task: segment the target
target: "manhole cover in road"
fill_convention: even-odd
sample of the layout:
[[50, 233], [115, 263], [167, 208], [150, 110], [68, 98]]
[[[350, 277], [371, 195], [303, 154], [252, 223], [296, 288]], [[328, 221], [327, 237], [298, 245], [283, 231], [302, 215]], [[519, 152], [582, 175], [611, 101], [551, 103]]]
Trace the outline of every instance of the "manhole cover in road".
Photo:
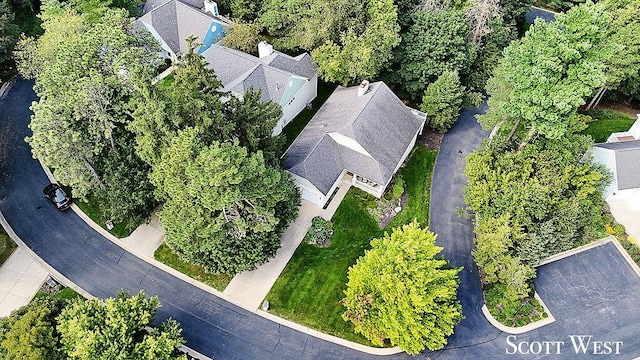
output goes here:
[[35, 210], [39, 210], [43, 207], [40, 205], [36, 205], [35, 208]]

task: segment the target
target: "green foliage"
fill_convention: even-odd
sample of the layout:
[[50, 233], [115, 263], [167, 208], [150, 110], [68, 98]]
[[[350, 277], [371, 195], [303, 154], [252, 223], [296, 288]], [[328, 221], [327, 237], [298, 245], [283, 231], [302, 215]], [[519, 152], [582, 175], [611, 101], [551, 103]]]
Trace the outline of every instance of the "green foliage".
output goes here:
[[437, 12], [425, 11], [414, 12], [412, 19], [413, 23], [406, 34], [402, 35], [402, 41], [395, 54], [394, 61], [399, 67], [392, 81], [402, 88], [414, 98], [420, 96], [429, 84], [435, 82], [444, 71], [457, 71], [463, 74], [475, 56], [475, 47], [466, 41], [466, 37], [469, 30], [464, 12], [456, 9], [445, 9]]
[[372, 240], [370, 249], [349, 270], [347, 287], [343, 304], [346, 308], [343, 318], [354, 323], [356, 332], [361, 333], [376, 345], [381, 346], [386, 339], [411, 354], [416, 354], [424, 349], [437, 350], [446, 346], [446, 336], [453, 334], [453, 327], [462, 320], [462, 309], [455, 296], [459, 282], [457, 274], [461, 269], [448, 269], [448, 264], [446, 260], [434, 258], [443, 249], [435, 245], [436, 235], [426, 229], [421, 229], [416, 221], [395, 230], [390, 234], [385, 233], [384, 237]]
[[[250, 153], [262, 150], [269, 164], [276, 164], [284, 146], [284, 139], [280, 137], [272, 138], [271, 135], [274, 127], [282, 115], [280, 106], [271, 101], [265, 102], [260, 101], [260, 91], [251, 89], [245, 93], [242, 99], [219, 91], [223, 84], [217, 79], [213, 70], [209, 68], [203, 57], [194, 52], [196, 48], [195, 39], [190, 37], [188, 50], [182, 57], [174, 73], [172, 86], [152, 86], [148, 84], [140, 84], [141, 92], [135, 103], [134, 119], [128, 128], [136, 134], [136, 150], [143, 160], [153, 165], [181, 129], [196, 128], [201, 130], [199, 137], [206, 145], [216, 141], [227, 141], [238, 140], [240, 146], [246, 147]], [[228, 98], [225, 102], [221, 101], [224, 97]]]
[[18, 39], [20, 32], [20, 28], [15, 22], [15, 17], [10, 4], [8, 1], [2, 0], [0, 3], [0, 63], [10, 59], [11, 58], [13, 49]]
[[[347, 271], [370, 245], [370, 239], [384, 235], [374, 219], [368, 213], [367, 208], [371, 203], [374, 209], [377, 205], [373, 196], [357, 188], [351, 188], [341, 203], [332, 219], [334, 231], [330, 247], [322, 248], [302, 243], [298, 248], [267, 296], [270, 303], [270, 311], [280, 316], [312, 328], [356, 342], [371, 345], [364, 337], [353, 332], [353, 325], [341, 319], [344, 308], [340, 303], [347, 280]], [[430, 187], [432, 174], [437, 152], [418, 145], [411, 154], [407, 163], [400, 171], [406, 184], [407, 204], [385, 229], [389, 229], [408, 223], [417, 218], [422, 227], [428, 225]]]
[[[498, 64], [503, 55], [503, 49], [508, 46], [511, 42], [517, 38], [517, 34], [516, 29], [505, 20], [498, 18], [494, 18], [489, 24], [490, 32], [482, 38], [482, 46], [478, 48], [478, 53], [470, 67], [464, 81], [468, 88], [478, 91], [484, 91], [488, 80], [493, 73], [493, 70]], [[502, 17], [506, 18], [508, 14], [504, 13]]]
[[4, 263], [17, 247], [17, 246], [8, 235], [4, 229], [0, 225], [0, 268]]
[[531, 294], [522, 300], [514, 301], [509, 301], [504, 295], [505, 289], [505, 285], [501, 284], [496, 284], [487, 287], [485, 293], [485, 298], [487, 306], [491, 314], [500, 322], [505, 325], [513, 327], [520, 327], [548, 317], [546, 313], [538, 301]]
[[[364, 79], [376, 77], [390, 62], [392, 55], [391, 50], [400, 43], [399, 28], [396, 9], [392, 0], [367, 0], [364, 5], [366, 17], [363, 25], [358, 24], [348, 27], [341, 33], [339, 41], [329, 40], [312, 52], [312, 57], [319, 67], [318, 72], [324, 80], [332, 82], [339, 82], [345, 85], [357, 79]], [[354, 3], [350, 3], [347, 7], [352, 8]]]
[[224, 94], [217, 89], [222, 88], [222, 83], [218, 81], [213, 70], [207, 67], [205, 59], [195, 52], [197, 45], [194, 37], [187, 38], [188, 50], [182, 57], [173, 74], [173, 83], [171, 87], [153, 86], [148, 82], [139, 84], [140, 91], [134, 105], [133, 120], [127, 127], [136, 134], [136, 151], [143, 160], [152, 165], [159, 160], [162, 153], [168, 146], [179, 130], [191, 127], [196, 127], [203, 130], [201, 136], [206, 143], [216, 140], [225, 140], [232, 137], [234, 125], [226, 121], [223, 112], [223, 105], [221, 99]]
[[120, 152], [118, 133], [130, 121], [128, 104], [133, 88], [133, 78], [149, 81], [154, 70], [152, 66], [153, 49], [148, 47], [145, 38], [136, 37], [131, 33], [132, 24], [125, 11], [108, 10], [99, 24], [88, 24], [75, 12], [68, 10], [61, 14], [47, 19], [43, 24], [46, 33], [36, 40], [28, 38], [21, 40], [17, 50], [18, 66], [23, 75], [36, 78], [35, 90], [41, 100], [31, 106], [34, 113], [30, 125], [33, 135], [28, 138], [34, 156], [53, 169], [57, 180], [72, 187], [77, 198], [87, 196], [93, 189], [104, 188], [104, 171], [98, 164], [111, 152]]
[[606, 30], [609, 22], [602, 5], [588, 3], [574, 8], [566, 14], [558, 14], [556, 22], [546, 23], [539, 18], [522, 39], [514, 42], [504, 50], [504, 57], [500, 62], [488, 84], [488, 91], [491, 95], [488, 114], [477, 117], [484, 128], [490, 128], [498, 124], [512, 126], [519, 125], [530, 130], [530, 134], [538, 133], [550, 139], [557, 139], [572, 131], [571, 124], [575, 122], [575, 113], [578, 107], [585, 103], [584, 98], [591, 95], [605, 83], [605, 64], [615, 47], [606, 41]]
[[125, 133], [118, 137], [117, 151], [111, 149], [98, 167], [102, 169], [104, 189], [93, 191], [101, 205], [100, 209], [104, 218], [116, 223], [132, 222], [138, 225], [146, 220], [157, 204], [153, 195], [154, 188], [147, 177], [151, 170], [150, 166], [140, 159], [135, 152], [133, 135], [129, 133]]
[[257, 55], [257, 46], [261, 39], [259, 34], [260, 32], [260, 25], [255, 22], [235, 22], [226, 29], [226, 33], [222, 41], [224, 46], [236, 49], [246, 53]]
[[341, 34], [349, 29], [358, 32], [362, 31], [364, 24], [364, 2], [353, 2], [346, 0], [265, 0], [263, 6], [263, 12], [259, 20], [260, 25], [265, 28], [268, 34], [277, 38], [275, 45], [280, 48], [291, 49], [301, 48], [309, 51], [329, 41], [338, 42]]
[[238, 21], [253, 21], [257, 19], [260, 14], [264, 0], [231, 0], [230, 5], [232, 17]]
[[492, 145], [484, 143], [481, 149], [469, 155], [465, 172], [469, 184], [465, 191], [465, 200], [469, 209], [475, 212], [481, 221], [508, 215], [511, 229], [520, 229], [525, 236], [513, 244], [511, 255], [520, 259], [527, 264], [535, 265], [540, 259], [571, 248], [585, 240], [591, 240], [598, 231], [603, 203], [600, 192], [610, 179], [603, 166], [593, 164], [583, 158], [593, 144], [587, 136], [571, 135], [555, 141], [538, 141], [530, 144], [523, 151], [516, 151], [506, 145], [500, 150], [499, 139], [494, 139]]
[[428, 86], [422, 99], [421, 110], [427, 113], [427, 125], [433, 129], [440, 132], [446, 132], [457, 119], [463, 100], [465, 88], [460, 84], [458, 73], [455, 71], [445, 71], [439, 76], [437, 80]]
[[329, 241], [333, 235], [334, 232], [333, 227], [333, 223], [324, 219], [319, 216], [317, 216], [312, 219], [312, 222], [305, 237], [305, 241], [309, 244], [314, 245], [328, 245]]
[[142, 290], [141, 292], [133, 296], [121, 291], [116, 298], [110, 298], [105, 300], [95, 299], [83, 301], [75, 301], [65, 308], [57, 319], [59, 324], [57, 328], [61, 335], [62, 349], [70, 359], [102, 359], [106, 360], [125, 359], [186, 359], [185, 355], [178, 355], [177, 346], [185, 342], [180, 335], [181, 330], [176, 322], [170, 319], [147, 333], [145, 327], [150, 326], [153, 321], [160, 303], [157, 297], [147, 298]]
[[238, 145], [238, 141], [221, 143], [215, 142], [208, 146], [203, 143], [201, 132], [197, 129], [188, 129], [178, 133], [152, 170], [151, 179], [156, 186], [158, 198], [166, 200], [160, 219], [166, 231], [166, 243], [185, 260], [204, 266], [209, 272], [234, 274], [254, 267], [274, 255], [280, 244], [280, 236], [289, 222], [296, 217], [299, 196], [295, 187], [284, 171], [267, 165], [261, 151], [251, 154]]
[[216, 274], [208, 273], [205, 268], [199, 265], [190, 263], [183, 260], [164, 243], [163, 243], [155, 250], [153, 258], [172, 268], [192, 278], [208, 285], [222, 292], [233, 278], [226, 274]]
[[60, 351], [59, 335], [56, 326], [55, 318], [59, 315], [66, 302], [58, 299], [45, 298], [37, 299], [15, 311], [8, 317], [0, 319], [0, 358], [10, 360], [36, 360], [45, 359], [49, 360], [64, 359]]
[[616, 48], [616, 52], [608, 59], [607, 66], [607, 87], [617, 89], [628, 96], [637, 95], [640, 93], [640, 35], [640, 0], [607, 0], [603, 2], [611, 21], [608, 37], [610, 41], [620, 45]]
[[404, 188], [405, 183], [403, 179], [401, 177], [397, 177], [395, 181], [392, 190], [392, 194], [395, 199], [396, 199], [400, 198], [403, 194], [405, 189]]

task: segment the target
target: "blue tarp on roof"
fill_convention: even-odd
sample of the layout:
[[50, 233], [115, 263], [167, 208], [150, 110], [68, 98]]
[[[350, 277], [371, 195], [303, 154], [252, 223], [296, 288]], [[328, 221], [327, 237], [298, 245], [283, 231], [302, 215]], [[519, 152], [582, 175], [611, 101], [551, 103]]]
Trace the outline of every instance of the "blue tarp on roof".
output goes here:
[[198, 53], [199, 54], [203, 53], [206, 50], [213, 44], [217, 43], [219, 41], [225, 36], [225, 32], [224, 25], [216, 20], [212, 21], [206, 34], [203, 40], [203, 45], [199, 48]]

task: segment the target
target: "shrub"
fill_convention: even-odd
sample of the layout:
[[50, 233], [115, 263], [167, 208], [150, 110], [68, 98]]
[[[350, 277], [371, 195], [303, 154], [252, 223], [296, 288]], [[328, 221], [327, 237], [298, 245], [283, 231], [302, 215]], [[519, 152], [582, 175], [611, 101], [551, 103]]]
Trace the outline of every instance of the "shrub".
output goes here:
[[404, 192], [404, 186], [405, 184], [403, 179], [402, 178], [398, 178], [395, 182], [392, 191], [393, 198], [400, 198]]
[[[618, 223], [616, 223], [612, 226], [613, 234], [617, 237], [619, 237], [625, 233], [625, 231], [626, 231], [624, 226]], [[608, 232], [608, 229], [607, 230]]]
[[332, 222], [326, 220], [319, 216], [317, 216], [312, 219], [312, 223], [307, 233], [305, 240], [308, 244], [315, 245], [320, 245], [327, 244], [333, 235], [334, 231]]

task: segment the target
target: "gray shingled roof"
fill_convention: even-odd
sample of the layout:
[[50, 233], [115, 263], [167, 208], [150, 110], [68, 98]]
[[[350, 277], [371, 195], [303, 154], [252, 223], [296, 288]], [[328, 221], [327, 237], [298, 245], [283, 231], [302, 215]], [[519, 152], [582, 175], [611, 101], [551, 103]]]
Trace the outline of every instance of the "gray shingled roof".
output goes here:
[[272, 67], [309, 79], [313, 77], [317, 72], [317, 67], [308, 53], [304, 53], [296, 57], [295, 58], [279, 52], [274, 52], [272, 55], [262, 60]]
[[185, 39], [191, 35], [195, 35], [202, 42], [213, 20], [212, 15], [205, 13], [197, 8], [180, 1], [174, 0], [170, 0], [158, 5], [152, 4], [153, 8], [138, 20], [152, 26], [160, 36], [175, 54], [185, 53], [187, 49]]
[[623, 190], [627, 189], [640, 188], [640, 140], [636, 140], [632, 141], [628, 141], [609, 143], [602, 143], [594, 145], [598, 147], [615, 151], [616, 173], [618, 190]]
[[[252, 55], [216, 44], [214, 44], [202, 54], [225, 87], [225, 90], [229, 90], [241, 94], [243, 94], [251, 88], [262, 90], [262, 101], [272, 100], [277, 103], [279, 103], [290, 80], [291, 76], [296, 74], [273, 66]], [[297, 67], [308, 72], [305, 58], [303, 63]], [[274, 52], [277, 56], [271, 55], [276, 59], [282, 57], [280, 53]], [[313, 73], [309, 78], [316, 74], [314, 66]]]
[[[357, 97], [358, 87], [337, 88], [307, 125], [285, 153], [285, 169], [308, 180], [326, 195], [343, 169], [347, 170], [386, 186], [393, 175], [411, 141], [424, 123], [426, 115], [408, 107], [382, 82], [369, 84], [369, 91], [363, 96]], [[337, 143], [329, 134], [335, 132], [353, 139], [369, 153], [370, 157]]]

